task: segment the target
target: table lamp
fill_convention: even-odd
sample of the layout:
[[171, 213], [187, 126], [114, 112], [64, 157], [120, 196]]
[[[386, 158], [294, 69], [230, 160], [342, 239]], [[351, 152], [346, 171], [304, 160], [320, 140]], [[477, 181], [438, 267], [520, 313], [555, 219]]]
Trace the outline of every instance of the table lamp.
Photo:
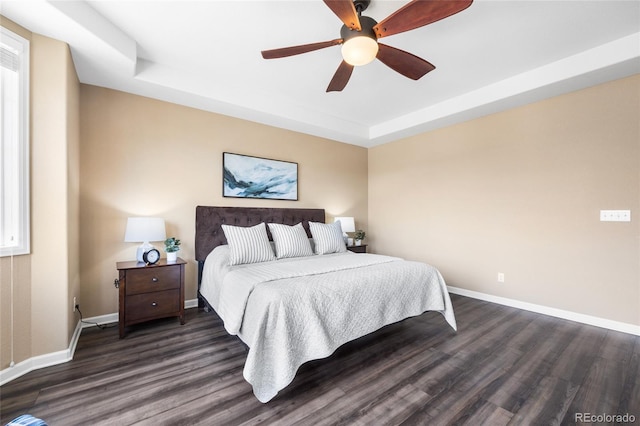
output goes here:
[[349, 245], [349, 246], [353, 245], [353, 240], [347, 236], [347, 232], [355, 232], [355, 223], [353, 217], [336, 217], [334, 222], [341, 222], [341, 228], [343, 232], [343, 237], [345, 240], [345, 244]]
[[150, 243], [152, 241], [164, 241], [166, 238], [165, 224], [164, 219], [152, 217], [129, 217], [127, 223], [124, 242], [141, 242], [142, 244], [137, 249], [136, 256], [137, 262], [143, 262], [143, 254], [154, 248]]

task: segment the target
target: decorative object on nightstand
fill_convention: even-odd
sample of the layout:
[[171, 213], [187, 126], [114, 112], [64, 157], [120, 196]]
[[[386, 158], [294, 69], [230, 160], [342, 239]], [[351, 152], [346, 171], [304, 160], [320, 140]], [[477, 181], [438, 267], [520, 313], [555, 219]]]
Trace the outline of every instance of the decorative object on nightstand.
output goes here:
[[343, 237], [347, 246], [353, 245], [352, 239], [348, 237], [347, 232], [355, 232], [355, 223], [353, 217], [335, 217], [334, 222], [341, 222], [341, 228], [343, 232]]
[[143, 262], [148, 266], [156, 264], [160, 259], [160, 254], [158, 250], [154, 248], [150, 250], [143, 253]]
[[154, 248], [149, 242], [164, 241], [166, 238], [165, 224], [164, 219], [153, 217], [129, 217], [127, 223], [124, 242], [134, 242], [143, 243], [138, 248], [136, 254], [136, 258], [138, 262], [145, 262], [143, 255]]
[[357, 229], [354, 234], [355, 244], [356, 246], [360, 246], [362, 245], [362, 241], [365, 239], [366, 235], [365, 231], [360, 229]]
[[177, 258], [176, 262], [170, 263], [161, 258], [155, 265], [147, 266], [134, 261], [117, 262], [117, 268], [119, 272], [119, 278], [117, 282], [119, 289], [119, 334], [122, 339], [125, 334], [125, 327], [154, 319], [177, 316], [181, 324], [185, 324], [184, 315], [184, 267], [186, 263], [182, 258]]
[[165, 246], [165, 250], [167, 254], [167, 262], [175, 262], [177, 259], [177, 253], [180, 249], [181, 240], [171, 237], [164, 241]]

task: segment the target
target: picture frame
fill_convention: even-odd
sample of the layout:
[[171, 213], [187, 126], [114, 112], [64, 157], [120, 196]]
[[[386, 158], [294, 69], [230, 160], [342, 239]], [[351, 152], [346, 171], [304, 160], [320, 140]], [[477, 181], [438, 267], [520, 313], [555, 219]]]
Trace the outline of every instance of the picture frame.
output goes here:
[[227, 152], [223, 152], [223, 196], [234, 198], [248, 198], [298, 201], [298, 164], [294, 162], [283, 161]]

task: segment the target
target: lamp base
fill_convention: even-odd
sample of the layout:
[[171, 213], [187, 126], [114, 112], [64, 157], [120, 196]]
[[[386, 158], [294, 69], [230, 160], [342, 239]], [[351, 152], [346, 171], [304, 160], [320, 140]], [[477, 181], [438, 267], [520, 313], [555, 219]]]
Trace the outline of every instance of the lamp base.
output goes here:
[[136, 255], [136, 260], [139, 262], [144, 262], [143, 257], [144, 254], [154, 248], [155, 247], [148, 242], [145, 242], [137, 248]]

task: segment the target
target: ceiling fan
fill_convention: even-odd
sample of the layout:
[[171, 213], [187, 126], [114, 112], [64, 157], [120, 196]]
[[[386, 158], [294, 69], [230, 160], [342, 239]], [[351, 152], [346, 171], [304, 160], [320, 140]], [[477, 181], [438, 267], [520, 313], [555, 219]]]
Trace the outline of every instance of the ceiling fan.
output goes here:
[[355, 66], [365, 65], [376, 58], [397, 72], [416, 81], [435, 68], [431, 63], [410, 53], [378, 42], [380, 38], [415, 29], [453, 15], [469, 7], [474, 0], [414, 0], [402, 7], [379, 23], [369, 17], [360, 15], [370, 5], [370, 0], [323, 0], [326, 5], [337, 15], [344, 24], [341, 29], [340, 38], [328, 41], [263, 51], [261, 52], [264, 59], [282, 58], [309, 52], [341, 44], [343, 59], [327, 88], [327, 92], [343, 90], [348, 82]]

